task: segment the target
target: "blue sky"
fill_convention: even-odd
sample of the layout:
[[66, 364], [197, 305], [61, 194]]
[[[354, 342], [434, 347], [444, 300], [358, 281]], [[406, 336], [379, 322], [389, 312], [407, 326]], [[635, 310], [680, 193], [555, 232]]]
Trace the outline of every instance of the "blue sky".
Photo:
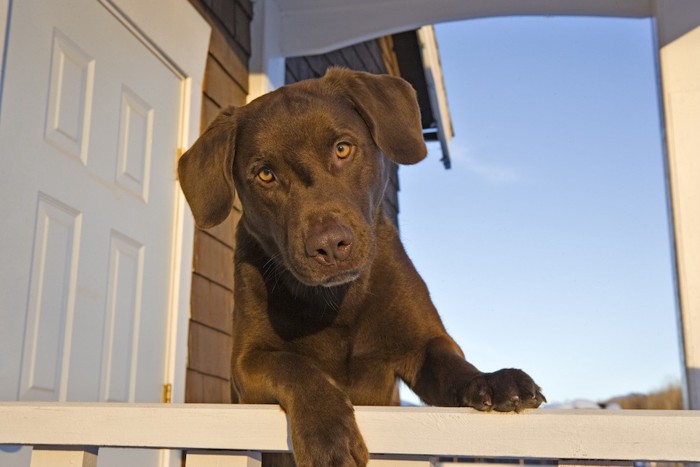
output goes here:
[[681, 378], [670, 236], [666, 194], [652, 23], [648, 20], [597, 18], [499, 18], [440, 24], [436, 28], [449, 104], [456, 135], [451, 145], [452, 170], [442, 168], [438, 146], [431, 146], [427, 161], [400, 169], [400, 229], [407, 251], [425, 279], [446, 326], [473, 364], [486, 372], [505, 367], [522, 367], [536, 379], [551, 403], [583, 398], [601, 400], [617, 395], [657, 389]]

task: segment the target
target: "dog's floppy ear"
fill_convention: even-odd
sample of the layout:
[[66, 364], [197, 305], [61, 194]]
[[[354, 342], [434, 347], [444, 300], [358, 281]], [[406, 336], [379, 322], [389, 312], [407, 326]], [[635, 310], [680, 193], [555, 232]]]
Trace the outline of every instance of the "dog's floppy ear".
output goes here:
[[223, 222], [229, 214], [233, 205], [234, 189], [232, 175], [232, 168], [236, 127], [235, 111], [233, 107], [228, 107], [215, 119], [189, 150], [182, 155], [178, 163], [178, 173], [180, 184], [193, 213], [197, 225], [202, 228], [210, 228]]
[[378, 75], [333, 67], [328, 69], [322, 80], [330, 86], [332, 92], [340, 93], [350, 100], [367, 124], [376, 143], [385, 155], [395, 162], [403, 164], [414, 164], [425, 158], [427, 151], [423, 138], [420, 112], [415, 91], [411, 85], [403, 79], [388, 75]]

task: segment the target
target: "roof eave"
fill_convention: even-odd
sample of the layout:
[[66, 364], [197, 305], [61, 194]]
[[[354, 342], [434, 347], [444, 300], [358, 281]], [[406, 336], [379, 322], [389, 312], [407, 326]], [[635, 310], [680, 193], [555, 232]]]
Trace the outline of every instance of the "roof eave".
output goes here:
[[428, 89], [428, 93], [433, 111], [437, 129], [437, 134], [442, 153], [442, 161], [446, 169], [451, 168], [450, 143], [454, 134], [447, 98], [440, 60], [437, 42], [433, 26], [429, 25], [418, 29], [417, 34], [422, 61]]

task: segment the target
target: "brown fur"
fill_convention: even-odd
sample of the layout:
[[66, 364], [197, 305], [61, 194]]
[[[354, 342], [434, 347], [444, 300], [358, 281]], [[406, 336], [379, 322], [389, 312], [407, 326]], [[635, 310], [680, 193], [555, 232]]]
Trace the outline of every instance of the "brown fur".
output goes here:
[[[235, 188], [244, 209], [236, 237], [232, 375], [234, 400], [241, 403], [277, 403], [288, 413], [295, 461], [300, 466], [364, 466], [369, 456], [353, 415], [353, 405], [386, 405], [395, 403], [397, 378], [404, 380], [428, 405], [469, 406], [482, 410], [510, 411], [539, 406], [544, 399], [538, 386], [523, 371], [512, 369], [483, 374], [465, 360], [460, 349], [444, 329], [426, 287], [404, 251], [396, 228], [385, 218], [382, 209], [387, 163], [416, 163], [426, 156], [414, 90], [402, 79], [331, 68], [323, 78], [290, 85], [262, 97], [245, 106], [224, 111], [179, 162], [180, 182], [199, 226], [208, 227], [222, 222], [231, 210]], [[350, 144], [354, 152], [348, 157], [336, 156], [337, 143]], [[260, 175], [274, 174], [271, 182], [260, 179]]]

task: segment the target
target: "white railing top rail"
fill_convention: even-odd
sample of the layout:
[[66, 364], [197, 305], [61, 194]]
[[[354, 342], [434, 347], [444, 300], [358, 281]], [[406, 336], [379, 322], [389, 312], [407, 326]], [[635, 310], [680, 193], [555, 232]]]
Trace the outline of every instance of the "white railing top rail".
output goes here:
[[[422, 407], [356, 407], [356, 417], [370, 452], [377, 454], [404, 455], [596, 460], [700, 461], [700, 411], [652, 411], [532, 410], [519, 414], [480, 413], [470, 409]], [[287, 418], [278, 406], [245, 405], [174, 404], [26, 403], [0, 403], [0, 444], [234, 450], [259, 451], [287, 451], [290, 447]]]

